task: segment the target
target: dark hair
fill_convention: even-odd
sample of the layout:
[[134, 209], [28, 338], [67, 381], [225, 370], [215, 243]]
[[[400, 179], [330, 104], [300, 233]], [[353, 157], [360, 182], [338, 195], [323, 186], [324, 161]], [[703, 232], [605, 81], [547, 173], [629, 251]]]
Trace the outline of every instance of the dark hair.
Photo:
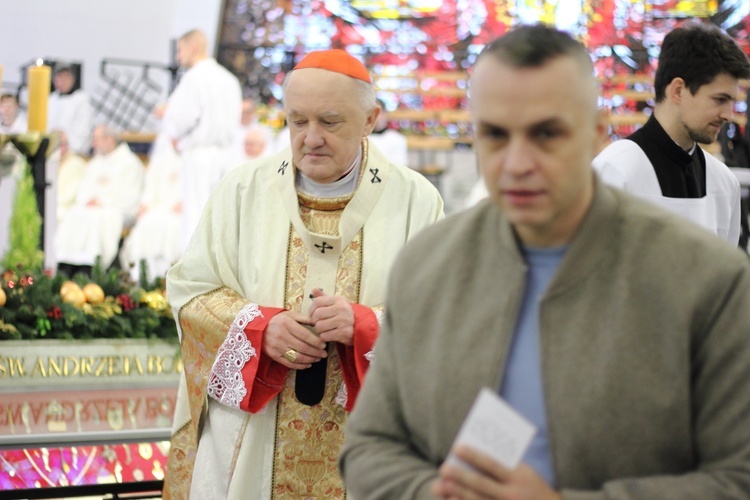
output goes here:
[[2, 93], [4, 94], [0, 94], [0, 101], [5, 100], [9, 98], [14, 100], [17, 104], [18, 103], [18, 99], [17, 99], [16, 95], [9, 93]]
[[59, 63], [54, 66], [53, 74], [56, 75], [67, 72], [68, 73], [72, 75], [74, 74], [73, 69], [71, 65], [66, 63]]
[[716, 26], [702, 23], [688, 23], [672, 30], [663, 40], [654, 82], [656, 102], [665, 100], [665, 88], [676, 78], [682, 78], [693, 96], [700, 87], [711, 82], [720, 74], [726, 74], [738, 79], [750, 77], [750, 61], [733, 39]]
[[495, 39], [481, 51], [479, 58], [491, 53], [505, 63], [517, 68], [532, 67], [538, 67], [553, 59], [563, 56], [569, 56], [580, 62], [587, 71], [593, 74], [593, 65], [585, 47], [568, 33], [558, 30], [553, 27], [542, 24], [522, 25]]

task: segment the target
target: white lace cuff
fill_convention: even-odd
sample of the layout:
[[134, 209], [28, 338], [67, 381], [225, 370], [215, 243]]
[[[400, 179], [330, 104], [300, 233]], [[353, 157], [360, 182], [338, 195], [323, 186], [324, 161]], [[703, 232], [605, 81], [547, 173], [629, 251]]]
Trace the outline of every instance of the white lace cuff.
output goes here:
[[244, 307], [237, 315], [230, 328], [227, 337], [220, 347], [209, 375], [207, 394], [221, 403], [227, 406], [239, 409], [241, 403], [247, 392], [241, 372], [246, 363], [256, 355], [256, 351], [247, 337], [244, 330], [247, 325], [256, 318], [263, 316], [257, 304], [251, 303]]

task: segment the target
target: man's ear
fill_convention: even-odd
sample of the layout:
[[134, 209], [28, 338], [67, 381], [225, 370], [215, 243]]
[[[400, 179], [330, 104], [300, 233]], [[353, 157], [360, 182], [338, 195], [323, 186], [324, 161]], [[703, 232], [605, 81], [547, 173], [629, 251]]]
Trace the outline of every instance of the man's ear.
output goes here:
[[364, 137], [368, 136], [373, 130], [376, 123], [377, 119], [381, 112], [380, 106], [376, 105], [370, 112], [367, 117], [364, 131], [363, 136]]
[[686, 92], [690, 92], [682, 78], [677, 77], [672, 80], [665, 90], [665, 97], [675, 104], [680, 104]]
[[601, 107], [597, 110], [595, 128], [596, 139], [595, 150], [597, 154], [610, 142], [609, 131], [609, 125], [610, 109], [606, 107]]

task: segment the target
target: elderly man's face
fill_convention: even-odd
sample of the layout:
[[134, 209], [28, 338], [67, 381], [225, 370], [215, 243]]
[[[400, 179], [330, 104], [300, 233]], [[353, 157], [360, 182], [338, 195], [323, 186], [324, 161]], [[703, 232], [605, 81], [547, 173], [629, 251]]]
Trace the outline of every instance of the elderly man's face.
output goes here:
[[603, 141], [607, 130], [603, 114], [596, 110], [596, 91], [593, 83], [576, 61], [569, 57], [558, 57], [540, 67], [516, 68], [503, 63], [490, 53], [478, 61], [471, 79], [471, 112], [476, 134], [475, 146], [480, 168], [491, 197], [512, 224], [522, 241], [528, 245], [545, 247], [563, 245], [571, 239], [590, 206], [593, 190], [593, 176], [590, 164]]
[[100, 128], [96, 128], [92, 135], [92, 146], [95, 154], [108, 154], [112, 152], [115, 148], [117, 144], [114, 138], [103, 133], [103, 132]]
[[266, 147], [266, 138], [264, 133], [259, 130], [251, 130], [246, 133], [244, 140], [244, 149], [245, 153], [248, 158], [255, 158], [261, 155], [264, 151]]
[[289, 77], [284, 98], [284, 105], [288, 122], [295, 166], [310, 179], [322, 183], [332, 183], [344, 174], [357, 156], [363, 138], [372, 131], [379, 109], [367, 110], [363, 109], [354, 79], [342, 74], [321, 69], [307, 68], [294, 71]]

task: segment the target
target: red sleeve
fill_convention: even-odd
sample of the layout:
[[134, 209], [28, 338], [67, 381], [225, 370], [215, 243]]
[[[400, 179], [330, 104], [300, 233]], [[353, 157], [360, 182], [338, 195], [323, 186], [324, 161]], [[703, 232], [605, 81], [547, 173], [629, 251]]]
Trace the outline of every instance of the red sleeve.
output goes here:
[[353, 346], [346, 346], [342, 344], [337, 344], [339, 356], [341, 360], [342, 372], [347, 391], [347, 400], [345, 406], [346, 411], [352, 410], [365, 375], [370, 365], [371, 353], [379, 331], [379, 325], [377, 317], [371, 308], [358, 304], [351, 304], [355, 317], [354, 325]]
[[257, 350], [257, 355], [251, 357], [241, 370], [241, 374], [247, 393], [240, 404], [240, 409], [252, 413], [259, 412], [274, 397], [282, 390], [288, 368], [274, 361], [262, 352], [263, 335], [270, 319], [285, 309], [259, 306], [262, 315], [247, 324], [244, 330], [248, 340]]

